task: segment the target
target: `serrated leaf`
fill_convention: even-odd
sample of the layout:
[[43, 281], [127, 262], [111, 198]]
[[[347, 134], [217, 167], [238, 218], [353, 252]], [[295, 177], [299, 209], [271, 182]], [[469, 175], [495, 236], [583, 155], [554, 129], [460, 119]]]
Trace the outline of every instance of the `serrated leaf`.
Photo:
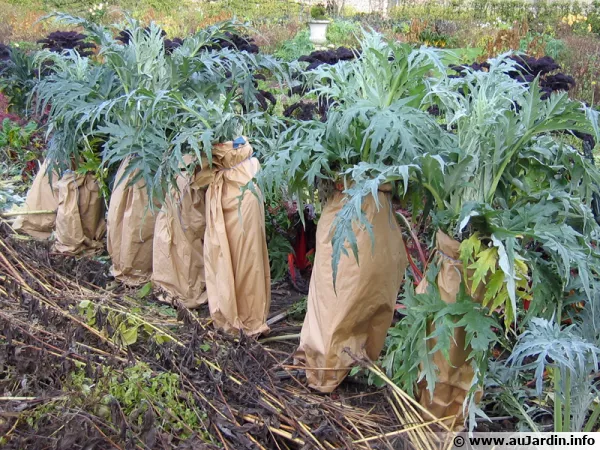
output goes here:
[[475, 233], [469, 237], [469, 239], [462, 241], [459, 248], [460, 258], [465, 268], [474, 260], [475, 255], [479, 254], [481, 247], [481, 241], [478, 233]]
[[489, 273], [495, 273], [497, 261], [497, 249], [493, 247], [485, 250], [479, 253], [475, 262], [468, 267], [470, 269], [474, 271], [472, 278], [471, 292], [475, 292], [482, 281], [484, 285], [486, 277]]
[[152, 291], [153, 286], [152, 281], [148, 282], [138, 290], [137, 295], [138, 299], [143, 299], [149, 295]]
[[155, 341], [159, 344], [162, 344], [167, 343], [172, 341], [172, 338], [166, 334], [158, 333], [154, 336]]
[[504, 280], [505, 276], [502, 271], [497, 271], [490, 277], [486, 286], [486, 290], [482, 304], [489, 307], [492, 311], [494, 310], [503, 303], [502, 297], [499, 295], [501, 291], [505, 286]]
[[89, 307], [93, 305], [93, 304], [91, 301], [87, 300], [82, 300], [79, 304], [79, 306], [80, 308], [85, 310], [89, 308]]
[[138, 334], [138, 326], [127, 326], [127, 322], [123, 322], [119, 328], [119, 334], [123, 344], [127, 346], [135, 344], [137, 342]]
[[434, 327], [435, 329], [426, 337], [427, 341], [436, 339], [435, 345], [428, 351], [431, 356], [440, 350], [448, 362], [450, 358], [449, 351], [454, 340], [454, 324], [451, 319], [447, 317], [443, 317], [442, 320], [435, 321]]

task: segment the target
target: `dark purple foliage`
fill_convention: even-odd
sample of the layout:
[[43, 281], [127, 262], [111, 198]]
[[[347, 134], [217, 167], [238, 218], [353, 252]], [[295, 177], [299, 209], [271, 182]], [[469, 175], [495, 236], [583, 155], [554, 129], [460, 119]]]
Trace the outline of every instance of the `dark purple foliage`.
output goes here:
[[[170, 54], [177, 48], [183, 45], [183, 39], [180, 38], [166, 39], [166, 32], [161, 29], [160, 32], [161, 35], [164, 39], [164, 43], [163, 43], [166, 54]], [[129, 45], [131, 41], [132, 36], [130, 30], [123, 30], [117, 35], [116, 39], [125, 45]], [[150, 27], [143, 28], [147, 34], [150, 32]]]
[[287, 107], [283, 113], [284, 117], [293, 117], [299, 120], [304, 121], [309, 121], [313, 119], [317, 111], [317, 105], [316, 103], [300, 101]]
[[183, 40], [180, 38], [176, 38], [172, 39], [165, 39], [164, 41], [164, 45], [165, 51], [167, 54], [171, 54], [174, 50], [182, 45], [183, 45]]
[[428, 108], [428, 113], [433, 116], [438, 117], [436, 116], [440, 116], [441, 113], [438, 105], [432, 105], [432, 106]]
[[465, 75], [468, 69], [476, 71], [487, 71], [490, 67], [488, 63], [477, 63], [477, 62], [470, 65], [450, 65], [449, 68], [460, 74], [453, 77], [460, 77]]
[[255, 54], [259, 53], [259, 47], [254, 42], [252, 38], [246, 37], [227, 32], [225, 34], [225, 39], [218, 39], [210, 45], [203, 46], [201, 49], [207, 51], [225, 49], [244, 51]]
[[[570, 76], [561, 73], [549, 74], [560, 69], [560, 67], [551, 57], [547, 56], [537, 59], [533, 57], [525, 55], [515, 55], [510, 58], [518, 64], [517, 69], [508, 72], [508, 75], [515, 80], [527, 85], [534, 81], [536, 77], [539, 77], [539, 84], [542, 95], [542, 99], [547, 99], [553, 92], [568, 91], [572, 89], [575, 85], [575, 80]], [[490, 67], [488, 63], [474, 63], [470, 65], [454, 66], [449, 67], [459, 74], [450, 77], [463, 77], [468, 69], [476, 71], [487, 71]]]
[[575, 86], [575, 82], [574, 78], [568, 75], [562, 73], [558, 73], [558, 74], [546, 76], [544, 80], [544, 85], [548, 87], [553, 91], [568, 91]]
[[275, 106], [277, 102], [277, 101], [274, 95], [271, 93], [270, 92], [261, 90], [262, 91], [259, 91], [262, 96], [271, 102], [272, 105]]
[[345, 47], [339, 47], [338, 49], [330, 50], [325, 50], [315, 51], [308, 55], [302, 56], [297, 60], [304, 62], [308, 62], [309, 66], [305, 69], [308, 71], [312, 70], [323, 64], [333, 65], [338, 63], [340, 61], [351, 60], [355, 58], [359, 51], [349, 49]]
[[53, 52], [60, 53], [64, 52], [66, 50], [75, 50], [82, 56], [87, 57], [91, 56], [93, 53], [92, 49], [96, 49], [94, 43], [85, 42], [86, 35], [73, 31], [57, 31], [51, 33], [44, 39], [37, 41], [39, 43], [43, 44], [42, 47]]
[[0, 61], [8, 61], [10, 58], [10, 48], [9, 46], [4, 44], [0, 44]]
[[4, 44], [0, 44], [0, 76], [8, 66], [10, 62], [11, 56], [10, 46]]
[[[117, 35], [116, 40], [120, 41], [121, 42], [125, 45], [129, 44], [132, 36], [131, 31], [126, 29], [122, 31]], [[160, 31], [162, 38], [166, 37], [166, 32], [163, 30]], [[143, 28], [149, 35], [150, 31], [150, 27]]]
[[289, 106], [284, 110], [283, 114], [285, 117], [294, 118], [298, 120], [305, 121], [313, 120], [317, 117], [320, 117], [321, 122], [325, 122], [327, 119], [327, 113], [333, 101], [325, 98], [319, 98], [317, 102], [300, 101]]
[[[277, 101], [274, 95], [267, 91], [263, 90], [259, 90], [256, 95], [256, 99], [259, 103], [260, 107], [263, 111], [267, 111], [269, 108], [269, 102], [273, 106], [275, 106]], [[244, 113], [247, 113], [248, 111], [247, 105], [241, 99], [237, 101], [241, 104]]]
[[[304, 84], [300, 84], [291, 88], [288, 92], [288, 96], [299, 95], [305, 95], [308, 89], [306, 85]], [[297, 76], [294, 78], [298, 78]]]
[[544, 75], [557, 70], [561, 68], [551, 57], [547, 56], [538, 59], [525, 55], [516, 55], [511, 57], [511, 59], [518, 63], [524, 70], [528, 74], [533, 76]]
[[510, 77], [522, 83], [530, 83], [534, 81], [535, 77], [535, 76], [527, 74], [521, 74], [517, 72], [512, 76]]

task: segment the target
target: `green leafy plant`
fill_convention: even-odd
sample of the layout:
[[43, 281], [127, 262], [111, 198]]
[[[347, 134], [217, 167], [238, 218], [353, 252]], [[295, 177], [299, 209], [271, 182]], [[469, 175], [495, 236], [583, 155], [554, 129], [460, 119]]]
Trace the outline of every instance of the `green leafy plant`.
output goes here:
[[48, 145], [47, 158], [53, 167], [59, 169], [59, 173], [65, 170], [74, 168], [83, 170], [85, 166], [93, 172], [99, 172], [98, 155], [94, 153], [99, 152], [106, 138], [95, 129], [92, 124], [94, 120], [92, 114], [94, 106], [104, 103], [118, 92], [114, 74], [107, 66], [94, 64], [91, 60], [71, 51], [61, 55], [45, 51], [37, 53], [36, 62], [41, 65], [51, 61], [55, 72], [39, 82], [34, 89], [35, 106], [39, 112], [48, 111], [48, 125], [47, 134], [49, 138]]
[[12, 175], [6, 164], [0, 164], [0, 211], [7, 210], [14, 206], [19, 206], [24, 203], [25, 197], [20, 192], [19, 186], [21, 183], [21, 179], [20, 175]]
[[327, 40], [334, 45], [339, 46], [344, 46], [355, 47], [358, 43], [357, 35], [358, 37], [360, 34], [360, 25], [356, 22], [345, 20], [334, 20], [327, 28]]
[[[392, 376], [392, 380], [412, 394], [417, 383], [424, 379], [432, 395], [437, 377], [436, 373], [437, 369], [433, 361], [433, 354], [439, 350], [448, 358], [450, 345], [454, 338], [454, 330], [459, 327], [465, 327], [466, 333], [465, 348], [471, 347], [467, 360], [475, 368], [474, 390], [482, 383], [487, 369], [490, 347], [499, 340], [493, 329], [499, 326], [494, 317], [490, 316], [489, 309], [472, 301], [463, 284], [455, 303], [448, 304], [442, 300], [434, 282], [438, 272], [437, 266], [430, 266], [426, 274], [429, 284], [425, 294], [416, 294], [413, 287], [408, 284], [402, 302], [405, 306], [407, 315], [389, 331], [388, 344], [382, 362], [384, 369]], [[436, 338], [435, 346], [430, 345], [429, 341]], [[429, 331], [432, 325], [436, 331]]]
[[[515, 319], [516, 311], [513, 309], [514, 305], [509, 300], [511, 294], [509, 290], [510, 283], [505, 283], [505, 273], [501, 267], [500, 258], [507, 259], [506, 251], [502, 245], [494, 246], [499, 243], [492, 240], [487, 247], [477, 232], [460, 244], [460, 258], [463, 264], [463, 279], [467, 282], [471, 292], [476, 292], [480, 285], [486, 285], [485, 293], [481, 303], [492, 311], [500, 307], [504, 308], [505, 324], [507, 331]], [[514, 286], [519, 302], [531, 301], [528, 276], [528, 268], [523, 259], [516, 256], [513, 269], [515, 278]], [[473, 271], [471, 276], [468, 272]]]
[[304, 297], [294, 303], [288, 310], [288, 317], [295, 320], [303, 320], [306, 314], [307, 310], [307, 299], [308, 298]]
[[112, 335], [109, 337], [118, 345], [124, 347], [136, 344], [141, 335], [147, 338], [150, 338], [159, 344], [172, 341], [172, 338], [133, 312], [127, 312], [108, 307], [109, 306], [96, 305], [87, 300], [84, 300], [78, 305], [79, 313], [86, 318], [88, 325], [93, 326], [102, 331], [112, 330]]
[[40, 84], [36, 90], [40, 108], [50, 105], [49, 124], [53, 133], [48, 153], [51, 163], [61, 169], [73, 161], [79, 164], [82, 143], [93, 137], [104, 139], [102, 166], [110, 167], [127, 158], [130, 162], [124, 176], [137, 171], [131, 183], [144, 179], [152, 201], [162, 202], [175, 186], [177, 176], [190, 167], [184, 163], [183, 156], [188, 153], [194, 156], [193, 168], [199, 164], [203, 156], [211, 163], [213, 144], [234, 139], [243, 134], [249, 137], [258, 136], [253, 143], [260, 149], [261, 136], [273, 134], [267, 130], [274, 125], [260, 108], [259, 93], [254, 80], [254, 73], [265, 71], [284, 79], [290, 75], [274, 58], [226, 49], [207, 51], [218, 39], [226, 39], [226, 32], [235, 30], [235, 24], [227, 23], [205, 29], [184, 40], [182, 45], [169, 54], [165, 53], [163, 32], [155, 23], [145, 28], [129, 17], [127, 25], [131, 38], [126, 46], [114, 39], [108, 29], [82, 19], [59, 15], [64, 22], [84, 26], [89, 36], [99, 45], [104, 64], [96, 65], [74, 54], [60, 56], [60, 71]]
[[108, 169], [102, 165], [101, 153], [104, 142], [102, 138], [92, 138], [83, 142], [84, 149], [80, 153], [81, 158], [76, 170], [76, 173], [81, 174], [92, 173], [100, 188], [101, 195], [108, 201], [110, 194], [110, 190], [108, 186]]
[[28, 143], [30, 138], [37, 128], [37, 124], [34, 122], [30, 122], [22, 127], [7, 118], [2, 121], [2, 128], [0, 131], [0, 147], [10, 147], [13, 149], [19, 149], [25, 147]]
[[294, 251], [288, 239], [278, 233], [268, 239], [268, 245], [269, 257], [271, 272], [271, 279], [274, 281], [282, 280], [288, 273], [288, 255]]
[[554, 432], [588, 432], [597, 427], [600, 414], [600, 404], [594, 404], [599, 393], [596, 378], [598, 371], [598, 359], [600, 355], [600, 349], [596, 344], [585, 339], [578, 326], [574, 324], [563, 328], [554, 321], [534, 318], [529, 323], [527, 329], [520, 337], [507, 362], [513, 370], [524, 371], [534, 370], [536, 393], [541, 399], [544, 386], [544, 373], [551, 371], [554, 379], [552, 392], [554, 415]]
[[539, 424], [547, 415], [545, 407], [536, 401], [536, 395], [532, 388], [528, 372], [516, 371], [506, 365], [506, 361], [490, 360], [488, 373], [485, 382], [486, 394], [482, 400], [484, 407], [489, 407], [492, 414], [499, 416], [510, 415], [518, 420], [517, 430], [523, 432], [539, 432], [545, 428]]
[[312, 19], [317, 20], [326, 20], [327, 18], [327, 11], [324, 5], [320, 3], [311, 7], [310, 11], [311, 17]]
[[28, 111], [28, 100], [33, 89], [37, 82], [43, 75], [41, 70], [36, 68], [34, 61], [34, 54], [22, 51], [14, 46], [10, 48], [10, 59], [4, 62], [0, 74], [0, 89], [10, 100], [9, 111], [21, 115], [25, 115]]
[[160, 408], [154, 413], [167, 409], [171, 411], [169, 418], [165, 423], [165, 428], [169, 430], [173, 428], [180, 430], [184, 439], [190, 436], [190, 430], [197, 429], [198, 423], [207, 415], [198, 413], [189, 405], [194, 403], [190, 394], [183, 396], [180, 389], [179, 376], [173, 373], [166, 372], [154, 374], [150, 368], [139, 362], [137, 365], [126, 369], [122, 376], [116, 374], [105, 380], [107, 384], [109, 397], [104, 400], [110, 402], [111, 397], [117, 400], [126, 414], [130, 416], [137, 411], [138, 425], [142, 423], [144, 411], [150, 408]]
[[[598, 128], [597, 117], [588, 118], [592, 113], [562, 94], [555, 94], [543, 101], [536, 80], [528, 88], [507, 76], [515, 65], [504, 56], [492, 61], [488, 72], [469, 72], [464, 78], [454, 79], [443, 77], [431, 84], [430, 98], [440, 106], [443, 119], [456, 140], [448, 147], [439, 147], [438, 155], [424, 154], [420, 157], [421, 187], [428, 199], [423, 210], [414, 209], [413, 214], [428, 213], [434, 226], [460, 241], [460, 252], [465, 271], [462, 280], [464, 292], [474, 295], [479, 286], [484, 283], [483, 305], [489, 307], [488, 314], [497, 313], [504, 319], [504, 333], [517, 333], [536, 316], [549, 317], [562, 311], [568, 295], [592, 301], [593, 285], [598, 276], [598, 253], [593, 245], [599, 229], [590, 209], [593, 193], [598, 191], [599, 172], [561, 136], [571, 130], [590, 133]], [[470, 423], [474, 426], [474, 416], [482, 413], [473, 402], [476, 385], [483, 386], [487, 359], [480, 355], [471, 390], [465, 404], [469, 404]], [[422, 338], [409, 333], [402, 345], [410, 348], [421, 345]], [[435, 373], [424, 364], [423, 375], [430, 390], [435, 380]], [[415, 296], [422, 302], [432, 301], [437, 294], [435, 289]], [[450, 341], [440, 344], [440, 340], [435, 348], [446, 352]], [[434, 268], [430, 266], [425, 274], [434, 287], [437, 280], [428, 274]], [[435, 324], [435, 313], [427, 312], [427, 320]], [[402, 381], [405, 386], [415, 381], [409, 378]]]
[[[121, 371], [106, 369], [94, 380], [87, 378], [83, 369], [71, 374], [71, 386], [80, 396], [74, 396], [73, 402], [80, 405], [89, 404], [93, 399], [96, 414], [109, 418], [112, 405], [118, 405], [118, 410], [127, 418], [127, 422], [135, 427], [142, 441], [151, 429], [180, 434], [183, 441], [202, 428], [201, 424], [206, 418], [206, 414], [198, 410], [191, 395], [181, 390], [179, 375], [171, 372], [155, 372], [147, 364], [139, 362]], [[203, 436], [208, 441], [210, 437]]]
[[271, 274], [271, 280], [276, 281], [283, 279], [288, 272], [288, 255], [294, 252], [293, 248], [286, 234], [291, 226], [286, 209], [281, 204], [283, 198], [279, 197], [277, 199], [272, 198], [266, 208], [265, 214], [265, 218], [267, 241]]
[[[589, 252], [590, 233], [595, 227], [589, 208], [599, 180], [597, 171], [573, 148], [552, 137], [549, 133], [564, 130], [591, 130], [581, 105], [569, 100], [565, 94], [556, 94], [543, 102], [536, 82], [528, 89], [509, 79], [506, 73], [512, 65], [500, 58], [494, 62], [488, 73], [472, 73], [462, 80], [444, 80], [431, 91], [447, 110], [448, 126], [456, 126], [459, 150], [450, 152], [447, 160], [425, 157], [423, 163], [424, 186], [434, 199], [434, 222], [450, 235], [479, 231], [490, 237], [504, 261], [497, 261], [508, 285], [512, 310], [516, 311], [516, 286], [519, 280], [515, 267], [517, 259], [535, 261], [539, 259], [527, 251], [527, 239], [537, 242], [556, 263], [561, 284], [565, 286], [571, 278], [570, 269], [574, 264], [584, 282], [584, 289], [589, 293], [589, 281], [594, 275], [589, 263], [598, 256]], [[570, 172], [571, 176], [556, 178], [557, 170]], [[564, 214], [574, 214], [580, 219], [556, 218]], [[494, 211], [494, 205], [504, 205], [504, 212]], [[457, 92], [458, 85], [469, 94], [463, 96]], [[534, 302], [538, 282], [534, 279]], [[567, 164], [567, 159], [575, 159], [575, 165]], [[541, 222], [549, 228], [542, 232]], [[560, 169], [553, 164], [562, 160]], [[538, 214], [535, 218], [530, 215], [533, 210]], [[439, 90], [442, 85], [452, 88]]]
[[36, 123], [32, 121], [23, 126], [21, 126], [7, 118], [2, 121], [0, 128], [0, 151], [6, 161], [15, 161], [22, 163], [36, 159], [38, 155], [32, 150], [33, 146], [31, 141], [38, 127]]
[[298, 32], [291, 40], [282, 42], [280, 46], [275, 50], [274, 55], [279, 58], [285, 61], [294, 61], [304, 55], [310, 54], [314, 50], [314, 46], [310, 41], [310, 31], [306, 29]]
[[556, 60], [560, 59], [567, 51], [567, 47], [564, 41], [560, 39], [549, 38], [547, 39], [545, 51], [547, 55]]
[[587, 22], [590, 24], [592, 32], [597, 34], [600, 33], [600, 1], [594, 0], [591, 5], [590, 9], [587, 16]]
[[331, 105], [326, 123], [318, 120], [300, 121], [291, 119], [289, 128], [281, 132], [258, 177], [264, 192], [275, 192], [285, 186], [291, 196], [298, 200], [298, 209], [302, 210], [304, 202], [314, 202], [316, 187], [323, 198], [337, 184], [342, 185], [347, 198], [333, 225], [333, 257], [332, 264], [335, 281], [339, 259], [342, 254], [348, 254], [346, 243], [358, 259], [353, 226], [358, 225], [370, 230], [361, 207], [363, 198], [372, 195], [377, 199], [377, 190], [382, 184], [400, 182], [400, 192], [405, 192], [410, 177], [419, 170], [415, 160], [426, 149], [443, 147], [447, 138], [433, 117], [419, 108], [428, 90], [424, 76], [434, 70], [444, 70], [438, 54], [434, 49], [413, 50], [410, 46], [397, 43], [385, 43], [379, 34], [365, 33], [361, 45], [362, 52], [359, 58], [332, 66], [323, 65], [307, 76], [312, 93]]
[[418, 37], [420, 42], [422, 42], [424, 45], [437, 47], [442, 48], [448, 47], [451, 41], [451, 37], [447, 35], [428, 28], [421, 32]]

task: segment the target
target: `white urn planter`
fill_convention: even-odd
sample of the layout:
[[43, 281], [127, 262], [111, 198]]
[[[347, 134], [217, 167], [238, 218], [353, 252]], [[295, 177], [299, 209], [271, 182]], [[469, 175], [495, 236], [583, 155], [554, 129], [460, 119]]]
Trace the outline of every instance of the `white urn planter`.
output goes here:
[[329, 20], [312, 20], [309, 22], [310, 34], [310, 41], [314, 44], [318, 45], [322, 45], [327, 42], [326, 35], [327, 27], [330, 22]]

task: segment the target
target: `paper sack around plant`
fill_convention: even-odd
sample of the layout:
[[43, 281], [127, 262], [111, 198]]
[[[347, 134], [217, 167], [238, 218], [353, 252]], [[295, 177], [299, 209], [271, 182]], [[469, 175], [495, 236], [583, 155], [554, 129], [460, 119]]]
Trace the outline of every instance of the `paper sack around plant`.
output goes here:
[[371, 223], [374, 236], [374, 248], [368, 230], [355, 228], [360, 265], [348, 247], [348, 255], [342, 255], [339, 262], [335, 291], [333, 284], [331, 227], [338, 212], [342, 209], [345, 197], [342, 192], [336, 191], [325, 205], [317, 226], [317, 246], [307, 302], [307, 312], [302, 329], [300, 344], [295, 356], [296, 361], [304, 363], [309, 387], [325, 393], [332, 392], [343, 380], [355, 364], [353, 358], [343, 350], [347, 347], [353, 355], [359, 357], [365, 356], [375, 361], [383, 348], [387, 333], [392, 321], [397, 297], [408, 263], [400, 229], [394, 217], [389, 193], [378, 192], [380, 206], [378, 211], [374, 197], [370, 196], [363, 201], [363, 209], [367, 220]]
[[99, 186], [93, 174], [89, 173], [84, 175], [75, 173], [68, 170], [59, 181], [53, 186], [55, 195], [58, 200], [58, 204], [55, 231], [56, 242], [53, 247], [56, 251], [75, 255], [83, 253], [94, 252], [103, 247], [102, 240], [106, 231], [106, 223], [104, 217], [104, 203], [100, 195]]
[[152, 280], [155, 285], [163, 289], [171, 296], [181, 301], [184, 306], [191, 309], [197, 308], [207, 302], [205, 275], [204, 243], [206, 226], [205, 209], [205, 200], [206, 188], [212, 177], [212, 172], [203, 163], [204, 170], [198, 168], [194, 175], [188, 177], [181, 175], [177, 178], [178, 191], [172, 198], [167, 198], [156, 218], [153, 243], [153, 269]]
[[128, 164], [130, 160], [124, 160], [119, 167], [115, 179], [115, 186], [110, 198], [107, 220], [107, 249], [112, 261], [111, 273], [118, 280], [129, 285], [138, 285], [148, 282], [152, 274], [152, 251], [154, 230], [156, 215], [149, 206], [149, 198], [145, 184], [142, 179], [130, 186], [129, 184], [136, 174], [135, 170], [122, 179]]
[[[455, 329], [449, 352], [450, 360], [449, 362], [440, 350], [433, 354], [433, 362], [438, 368], [437, 381], [431, 398], [425, 378], [419, 383], [418, 390], [421, 405], [438, 418], [457, 415], [455, 425], [462, 429], [463, 417], [463, 403], [471, 387], [474, 371], [467, 359], [471, 351], [471, 347], [465, 348], [466, 331], [462, 327]], [[436, 279], [441, 299], [446, 303], [455, 303], [459, 292], [463, 274], [463, 265], [460, 259], [460, 243], [441, 231], [436, 233], [436, 249], [441, 262], [440, 269]], [[418, 294], [427, 292], [428, 281], [424, 278], [414, 291]], [[474, 301], [480, 302], [484, 291], [484, 284], [481, 284], [474, 295]], [[428, 344], [429, 348], [433, 348], [438, 340], [430, 339]], [[476, 402], [480, 399], [483, 393], [479, 391], [476, 396]], [[429, 325], [427, 332], [432, 333], [435, 329]], [[452, 425], [453, 419], [447, 421], [447, 425]]]
[[[249, 142], [235, 148], [233, 141], [213, 146], [213, 163], [217, 169], [214, 180], [208, 189], [206, 198], [207, 228], [204, 246], [206, 262], [206, 279], [210, 312], [215, 326], [229, 332], [241, 330], [249, 335], [256, 335], [269, 331], [266, 323], [271, 297], [270, 270], [266, 239], [264, 203], [252, 191], [245, 191], [240, 205], [241, 188], [253, 179], [260, 168], [258, 160], [252, 157], [253, 151]], [[261, 195], [256, 186], [257, 195]]]
[[[49, 176], [46, 173], [48, 165], [46, 160], [41, 166], [27, 194], [23, 212], [42, 211], [56, 211], [58, 206], [58, 201], [50, 184]], [[56, 217], [56, 212], [49, 214], [44, 214], [26, 215], [18, 216], [12, 227], [16, 231], [25, 233], [37, 239], [48, 239], [51, 235], [55, 225]], [[53, 183], [58, 182], [58, 176], [55, 172], [53, 178]]]

